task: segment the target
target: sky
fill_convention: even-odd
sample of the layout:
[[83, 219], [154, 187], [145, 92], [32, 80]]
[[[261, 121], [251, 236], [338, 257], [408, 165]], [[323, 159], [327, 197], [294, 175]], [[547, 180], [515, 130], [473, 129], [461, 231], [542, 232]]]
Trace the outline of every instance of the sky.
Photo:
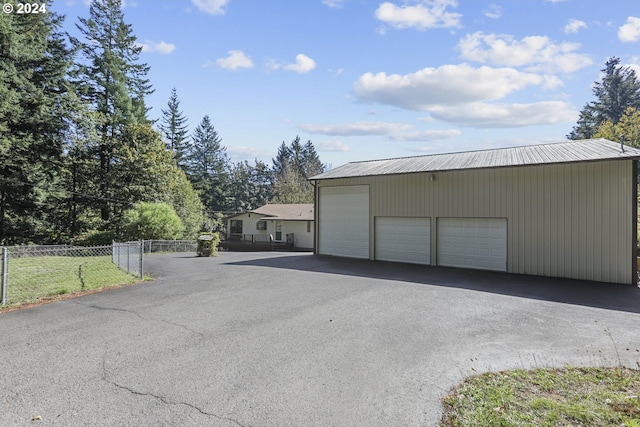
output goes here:
[[[299, 136], [303, 142], [312, 141], [323, 162], [334, 168], [355, 161], [558, 142], [565, 140], [584, 105], [593, 100], [592, 86], [601, 78], [605, 62], [613, 55], [640, 74], [640, 4], [635, 0], [217, 0], [125, 0], [123, 12], [142, 48], [140, 59], [151, 67], [148, 77], [156, 91], [146, 99], [150, 119], [159, 119], [175, 86], [182, 110], [192, 131], [206, 114], [210, 117], [232, 162], [260, 160], [270, 163], [280, 144]], [[64, 29], [75, 35], [78, 17], [88, 17], [88, 0], [53, 0], [50, 10], [66, 15]]]

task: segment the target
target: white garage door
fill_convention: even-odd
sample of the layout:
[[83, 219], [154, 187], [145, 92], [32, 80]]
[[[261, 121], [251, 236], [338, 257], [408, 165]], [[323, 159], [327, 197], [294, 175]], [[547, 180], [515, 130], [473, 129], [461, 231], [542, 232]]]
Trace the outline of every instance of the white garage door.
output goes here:
[[502, 271], [507, 271], [507, 223], [506, 219], [491, 218], [437, 218], [437, 261], [439, 265], [446, 266]]
[[412, 263], [430, 265], [430, 218], [386, 217], [375, 217], [375, 259], [379, 260]]
[[322, 187], [319, 190], [319, 218], [318, 249], [320, 254], [369, 259], [369, 187], [365, 185], [350, 186]]

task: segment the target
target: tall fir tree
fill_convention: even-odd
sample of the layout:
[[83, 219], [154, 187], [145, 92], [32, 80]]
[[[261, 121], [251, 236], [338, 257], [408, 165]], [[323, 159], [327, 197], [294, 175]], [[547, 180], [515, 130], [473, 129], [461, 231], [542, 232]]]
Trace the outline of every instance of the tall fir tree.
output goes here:
[[302, 144], [299, 136], [296, 136], [288, 147], [283, 141], [278, 150], [276, 157], [272, 159], [274, 173], [276, 177], [283, 175], [286, 171], [287, 173], [296, 172], [305, 179], [324, 171], [324, 166], [321, 162], [313, 144], [309, 139], [306, 144]]
[[97, 150], [100, 210], [102, 221], [110, 220], [113, 207], [109, 200], [116, 198], [116, 189], [109, 178], [113, 164], [114, 150], [126, 126], [136, 124], [147, 123], [144, 96], [153, 92], [146, 76], [150, 68], [138, 60], [142, 47], [137, 44], [131, 26], [125, 23], [121, 0], [92, 0], [89, 9], [89, 18], [80, 18], [77, 27], [84, 39], [71, 38], [72, 44], [81, 54], [83, 61], [77, 65], [74, 74], [81, 96], [97, 113], [97, 130], [99, 138]]
[[283, 141], [279, 147], [275, 158], [272, 158], [273, 170], [276, 176], [277, 176], [283, 173], [285, 169], [291, 163], [292, 155], [291, 150]]
[[33, 242], [51, 242], [60, 239], [60, 207], [64, 207], [66, 196], [60, 185], [62, 173], [63, 135], [68, 125], [68, 118], [65, 107], [69, 85], [65, 78], [71, 59], [71, 52], [66, 49], [63, 37], [59, 30], [63, 18], [48, 11], [42, 14], [1, 14], [0, 19], [0, 233], [0, 245]]
[[187, 149], [188, 149], [188, 129], [187, 120], [180, 108], [180, 102], [178, 98], [176, 88], [172, 88], [169, 100], [167, 104], [167, 109], [162, 109], [162, 116], [160, 120], [159, 128], [166, 142], [168, 150], [172, 153], [177, 165], [183, 167]]
[[253, 166], [247, 161], [236, 163], [231, 169], [229, 190], [230, 210], [237, 212], [246, 211], [258, 208], [271, 200], [272, 196], [272, 174], [267, 165], [256, 159]]
[[605, 68], [601, 70], [604, 74], [601, 80], [594, 83], [593, 92], [596, 99], [583, 107], [576, 125], [568, 136], [569, 139], [584, 139], [593, 138], [601, 124], [608, 121], [616, 125], [628, 107], [640, 109], [640, 82], [637, 78], [635, 71], [630, 67], [621, 65], [619, 57], [612, 57], [605, 63]]
[[221, 145], [222, 141], [214, 127], [209, 116], [205, 115], [193, 132], [186, 162], [187, 175], [195, 188], [199, 193], [202, 201], [209, 213], [224, 211], [228, 209], [227, 191], [229, 180], [229, 161], [225, 147]]
[[321, 162], [318, 154], [312, 142], [310, 140], [304, 145], [302, 153], [304, 169], [303, 167], [303, 173], [305, 178], [308, 179], [325, 171], [325, 165]]
[[296, 172], [302, 176], [304, 176], [304, 167], [303, 146], [300, 141], [300, 137], [296, 136], [294, 140], [291, 143], [289, 149], [290, 154], [290, 159], [289, 164], [293, 172]]
[[313, 200], [313, 188], [307, 179], [313, 176], [324, 171], [324, 166], [321, 162], [312, 142], [309, 141], [303, 145], [298, 135], [288, 146], [283, 142], [279, 148], [276, 158], [272, 159], [273, 163], [273, 172], [274, 180], [272, 194], [272, 201], [276, 203], [311, 203]]

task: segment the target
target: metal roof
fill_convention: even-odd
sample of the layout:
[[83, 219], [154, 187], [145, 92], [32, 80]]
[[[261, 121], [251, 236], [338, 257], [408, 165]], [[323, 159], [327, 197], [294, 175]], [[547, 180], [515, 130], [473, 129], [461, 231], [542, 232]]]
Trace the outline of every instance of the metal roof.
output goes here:
[[588, 139], [546, 144], [452, 153], [367, 161], [352, 162], [310, 178], [314, 180], [383, 175], [474, 169], [580, 162], [640, 158], [640, 149], [625, 146], [623, 151], [620, 144], [604, 139]]
[[306, 221], [314, 219], [314, 204], [266, 204], [261, 207], [256, 209], [251, 212], [269, 217], [264, 219], [291, 220], [301, 220]]

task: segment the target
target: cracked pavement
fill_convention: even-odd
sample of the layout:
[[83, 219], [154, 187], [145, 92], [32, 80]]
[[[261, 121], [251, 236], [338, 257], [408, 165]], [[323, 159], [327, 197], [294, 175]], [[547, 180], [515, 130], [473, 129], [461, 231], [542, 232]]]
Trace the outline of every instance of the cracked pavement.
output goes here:
[[457, 382], [474, 373], [507, 369], [573, 365], [638, 367], [640, 362], [640, 289], [627, 286], [322, 257], [292, 253], [222, 253], [217, 258], [197, 258], [189, 254], [148, 255], [145, 267], [156, 280], [0, 315], [0, 384], [0, 426], [149, 425], [279, 426], [324, 425], [374, 426], [381, 425], [437, 426], [441, 410], [440, 401]]

